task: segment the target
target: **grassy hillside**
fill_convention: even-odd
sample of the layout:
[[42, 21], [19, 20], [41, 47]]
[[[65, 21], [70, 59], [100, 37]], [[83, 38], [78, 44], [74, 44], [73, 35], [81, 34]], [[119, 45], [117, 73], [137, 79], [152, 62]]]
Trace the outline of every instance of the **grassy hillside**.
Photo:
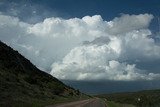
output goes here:
[[67, 86], [57, 79], [46, 73], [37, 69], [34, 65], [30, 63], [30, 61], [25, 58], [16, 51], [4, 44], [5, 43], [0, 42], [0, 107], [3, 106], [7, 107], [14, 106], [20, 106], [20, 107], [24, 106], [28, 107], [29, 106], [43, 106], [49, 104], [66, 101], [73, 99], [71, 98], [77, 99], [82, 95], [79, 91]]
[[132, 104], [136, 106], [137, 107], [160, 107], [160, 90], [146, 90], [144, 91], [135, 92], [119, 93], [112, 94], [98, 95], [98, 96], [102, 98], [106, 98], [109, 101], [113, 101], [117, 103], [126, 104]]

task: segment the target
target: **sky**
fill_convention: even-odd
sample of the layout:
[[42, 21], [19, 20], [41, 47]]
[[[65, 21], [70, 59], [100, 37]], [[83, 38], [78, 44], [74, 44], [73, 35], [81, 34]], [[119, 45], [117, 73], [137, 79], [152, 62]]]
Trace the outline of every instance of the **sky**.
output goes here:
[[[160, 88], [159, 82], [157, 82], [160, 78], [160, 25], [158, 21], [160, 18], [160, 0], [133, 0], [135, 1], [127, 0], [54, 0], [0, 0], [0, 40], [4, 42], [16, 50], [17, 50], [40, 69], [48, 73], [70, 85], [88, 93], [99, 93], [123, 91], [132, 91], [144, 89]], [[92, 87], [99, 87], [96, 90]], [[131, 86], [135, 88], [127, 88]]]

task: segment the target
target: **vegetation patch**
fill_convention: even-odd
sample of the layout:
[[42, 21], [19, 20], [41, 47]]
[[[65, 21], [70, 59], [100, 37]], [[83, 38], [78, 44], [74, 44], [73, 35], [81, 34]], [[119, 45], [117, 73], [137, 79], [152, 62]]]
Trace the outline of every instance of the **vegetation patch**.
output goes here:
[[112, 105], [111, 106], [111, 107], [113, 106], [114, 107], [115, 103], [116, 101], [116, 103], [125, 104], [131, 104], [136, 106], [137, 107], [160, 107], [160, 90], [146, 90], [144, 91], [134, 92], [118, 93], [111, 94], [99, 95], [97, 96], [99, 97], [107, 99], [107, 100], [111, 102], [107, 102]]

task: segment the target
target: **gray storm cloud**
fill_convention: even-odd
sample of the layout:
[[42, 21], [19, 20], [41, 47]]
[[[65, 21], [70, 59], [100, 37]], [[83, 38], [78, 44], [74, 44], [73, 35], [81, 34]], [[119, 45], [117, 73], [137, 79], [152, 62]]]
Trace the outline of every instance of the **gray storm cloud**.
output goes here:
[[121, 17], [117, 17], [110, 21], [104, 21], [100, 15], [88, 16], [83, 17], [82, 19], [78, 18], [65, 19], [52, 17], [51, 18], [47, 18], [42, 22], [34, 24], [29, 24], [20, 20], [16, 17], [0, 14], [0, 40], [6, 43], [12, 47], [17, 50], [27, 58], [39, 68], [47, 72], [60, 79], [69, 80], [151, 80], [160, 78], [160, 73], [154, 72], [154, 67], [152, 71], [147, 69], [139, 68], [137, 64], [142, 62], [154, 62], [154, 60], [160, 60], [160, 46], [156, 44], [154, 39], [149, 36], [153, 34], [148, 28], [151, 21], [154, 18], [153, 15], [148, 14], [132, 15], [122, 15]]

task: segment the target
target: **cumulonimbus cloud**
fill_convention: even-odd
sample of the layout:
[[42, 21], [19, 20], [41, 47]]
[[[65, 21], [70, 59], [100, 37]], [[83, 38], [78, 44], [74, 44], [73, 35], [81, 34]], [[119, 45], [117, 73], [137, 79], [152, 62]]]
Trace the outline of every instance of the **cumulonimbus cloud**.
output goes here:
[[66, 19], [51, 17], [53, 18], [47, 18], [42, 22], [34, 24], [29, 24], [25, 22], [20, 21], [18, 18], [5, 15], [0, 15], [0, 40], [1, 40], [11, 46], [33, 62], [36, 66], [42, 69], [56, 77], [60, 79], [69, 80], [151, 80], [160, 78], [160, 73], [154, 72], [154, 69], [151, 71], [142, 68], [138, 68], [136, 62], [142, 63], [156, 60], [160, 60], [160, 46], [156, 44], [154, 39], [149, 36], [152, 34], [148, 27], [150, 23], [153, 18], [153, 15], [147, 14], [141, 14], [139, 15], [124, 15], [115, 18], [111, 21], [104, 21], [100, 15], [90, 16], [86, 16], [81, 19], [77, 18]]

